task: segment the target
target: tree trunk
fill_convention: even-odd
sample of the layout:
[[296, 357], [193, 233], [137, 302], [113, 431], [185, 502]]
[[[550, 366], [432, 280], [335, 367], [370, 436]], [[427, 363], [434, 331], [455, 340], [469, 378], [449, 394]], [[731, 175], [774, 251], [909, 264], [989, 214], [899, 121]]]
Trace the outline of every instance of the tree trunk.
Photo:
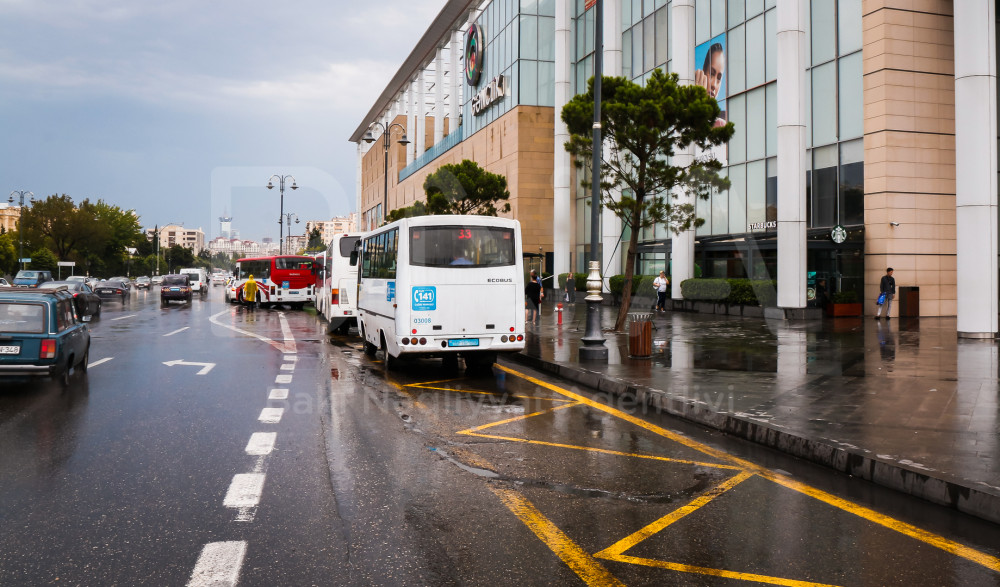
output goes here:
[[[635, 262], [635, 257], [637, 248], [638, 230], [633, 228], [630, 232], [630, 238], [627, 253], [624, 284], [622, 294], [622, 301], [616, 322], [614, 327], [615, 331], [622, 331], [627, 320], [631, 302], [631, 293]], [[637, 206], [633, 209], [631, 226], [635, 227], [640, 225], [642, 205], [641, 205], [642, 199], [637, 199]]]

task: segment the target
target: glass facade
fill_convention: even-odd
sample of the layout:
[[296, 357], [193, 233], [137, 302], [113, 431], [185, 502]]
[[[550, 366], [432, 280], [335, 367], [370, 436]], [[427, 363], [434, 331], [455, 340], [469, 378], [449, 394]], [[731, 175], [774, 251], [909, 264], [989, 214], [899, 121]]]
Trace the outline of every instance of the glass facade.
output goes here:
[[[703, 56], [709, 45], [722, 44], [725, 57], [725, 74], [717, 97], [727, 119], [735, 124], [735, 133], [724, 152], [731, 189], [697, 202], [696, 213], [705, 222], [695, 230], [699, 237], [717, 239], [732, 235], [774, 238], [777, 225], [777, 0], [695, 0], [695, 45]], [[864, 194], [861, 0], [811, 0], [808, 22], [807, 127], [808, 168], [807, 173], [808, 227], [817, 229], [864, 224]], [[665, 0], [622, 0], [622, 75], [643, 84], [653, 69], [673, 70], [670, 42], [671, 1]], [[585, 0], [574, 0], [573, 92], [584, 92], [593, 73], [594, 9], [585, 10]], [[639, 242], [651, 245], [668, 241], [672, 236], [663, 225], [642, 230]], [[663, 252], [644, 252], [637, 267], [662, 266]], [[578, 215], [576, 243], [589, 241], [589, 227]], [[589, 193], [576, 189], [577, 213], [590, 209], [585, 203]], [[774, 265], [773, 254], [758, 263], [763, 271]], [[717, 265], [732, 268], [720, 259]]]

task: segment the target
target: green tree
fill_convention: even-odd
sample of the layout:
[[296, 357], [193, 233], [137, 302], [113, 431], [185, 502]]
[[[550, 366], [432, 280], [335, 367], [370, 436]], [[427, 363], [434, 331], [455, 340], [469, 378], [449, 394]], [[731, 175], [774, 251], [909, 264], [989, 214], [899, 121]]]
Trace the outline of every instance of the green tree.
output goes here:
[[[623, 297], [615, 329], [622, 330], [630, 307], [638, 236], [641, 229], [663, 223], [676, 234], [703, 224], [705, 220], [697, 218], [693, 204], [675, 202], [679, 190], [706, 200], [713, 189], [727, 189], [730, 182], [719, 175], [722, 164], [708, 150], [728, 141], [735, 131], [732, 123], [716, 126], [720, 111], [717, 102], [700, 86], [680, 86], [677, 75], [654, 70], [644, 87], [621, 77], [602, 77], [601, 125], [605, 142], [601, 159], [601, 204], [607, 207], [631, 229], [627, 251]], [[567, 124], [571, 137], [564, 147], [575, 157], [578, 169], [592, 159], [593, 142], [592, 137], [594, 94], [592, 77], [587, 93], [575, 96], [562, 110], [562, 120]], [[686, 167], [670, 165], [674, 152], [694, 144], [709, 153]], [[616, 200], [611, 194], [621, 189], [621, 197]]]
[[57, 273], [58, 265], [58, 259], [53, 252], [46, 248], [42, 247], [33, 251], [30, 256], [31, 262], [26, 265], [26, 269], [33, 270], [47, 270], [52, 272], [53, 274]]
[[5, 232], [0, 235], [0, 275], [10, 275], [15, 274], [18, 267], [17, 258], [17, 254], [18, 242], [10, 232]]
[[193, 267], [195, 258], [192, 250], [177, 244], [175, 244], [164, 251], [168, 267], [171, 272], [176, 272], [183, 268]]
[[19, 225], [24, 232], [25, 245], [34, 251], [42, 247], [51, 249], [59, 259], [69, 259], [71, 254], [81, 245], [92, 246], [95, 242], [98, 246], [106, 241], [109, 229], [98, 220], [94, 206], [85, 199], [78, 207], [67, 194], [59, 196], [52, 195], [45, 199], [36, 201], [23, 209]]
[[428, 214], [454, 214], [496, 216], [498, 212], [510, 213], [509, 195], [506, 177], [491, 173], [481, 168], [476, 162], [466, 159], [460, 163], [443, 165], [433, 173], [426, 177], [423, 186], [427, 199], [426, 209]]
[[322, 251], [326, 249], [326, 245], [323, 241], [322, 234], [318, 227], [315, 227], [310, 231], [306, 251], [311, 252]]

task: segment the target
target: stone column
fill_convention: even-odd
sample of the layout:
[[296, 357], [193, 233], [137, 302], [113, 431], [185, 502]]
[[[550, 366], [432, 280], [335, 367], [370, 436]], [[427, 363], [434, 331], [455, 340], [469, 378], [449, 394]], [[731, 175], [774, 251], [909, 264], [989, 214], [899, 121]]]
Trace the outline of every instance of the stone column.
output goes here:
[[[680, 85], [690, 85], [694, 83], [695, 9], [694, 0], [673, 0], [669, 40], [671, 44], [673, 73], [678, 73]], [[678, 234], [671, 234], [671, 299], [682, 299], [681, 282], [694, 277], [695, 229], [693, 228]], [[675, 153], [672, 159], [672, 164], [683, 167], [690, 165], [694, 159], [694, 146], [690, 146]], [[677, 191], [678, 198], [673, 202], [679, 204], [695, 204], [695, 199], [682, 191]]]
[[458, 31], [454, 31], [451, 36], [450, 51], [450, 79], [451, 85], [449, 93], [449, 134], [458, 129], [458, 121], [460, 104], [461, 104], [459, 95], [461, 86], [464, 76], [464, 72], [460, 71], [459, 53], [461, 45], [461, 33]]
[[[621, 0], [603, 0], [603, 41], [604, 51], [602, 67], [604, 76], [622, 76], [622, 49]], [[620, 242], [622, 233], [622, 220], [607, 208], [603, 208], [601, 232], [602, 238], [602, 271], [606, 271], [604, 282], [605, 288], [608, 289], [608, 277], [622, 272], [622, 258], [626, 252], [621, 248], [628, 245]], [[620, 200], [621, 194], [620, 188], [615, 188], [610, 195], [615, 201]], [[605, 142], [605, 156], [609, 156], [609, 146]]]
[[416, 143], [415, 157], [419, 158], [425, 152], [426, 146], [426, 94], [425, 73], [423, 68], [418, 72], [417, 81], [416, 102], [417, 132], [414, 139]]
[[777, 303], [779, 308], [794, 309], [805, 308], [807, 268], [806, 229], [807, 225], [805, 180], [806, 150], [805, 66], [809, 53], [806, 46], [806, 25], [809, 13], [809, 0], [778, 0], [777, 13], [777, 129], [778, 150], [777, 154], [778, 176], [778, 280]]
[[407, 156], [407, 165], [412, 164], [415, 158], [414, 154], [416, 147], [417, 126], [416, 117], [416, 95], [415, 82], [411, 81], [407, 90], [407, 128], [408, 138], [411, 142], [406, 146]]
[[444, 63], [443, 48], [439, 47], [435, 50], [436, 55], [435, 60], [435, 98], [433, 144], [436, 145], [443, 139], [443, 131], [445, 114], [444, 99]]
[[997, 124], [995, 0], [962, 0], [954, 2], [954, 34], [956, 165], [957, 307], [957, 329], [959, 337], [980, 338], [995, 338], [998, 328], [998, 296]]
[[570, 262], [570, 244], [572, 240], [572, 191], [570, 186], [571, 158], [563, 146], [569, 139], [568, 129], [561, 119], [562, 107], [571, 99], [571, 49], [572, 37], [570, 33], [572, 0], [556, 0], [555, 19], [555, 89], [554, 154], [553, 234], [554, 262], [554, 272], [557, 276], [562, 273], [574, 272]]

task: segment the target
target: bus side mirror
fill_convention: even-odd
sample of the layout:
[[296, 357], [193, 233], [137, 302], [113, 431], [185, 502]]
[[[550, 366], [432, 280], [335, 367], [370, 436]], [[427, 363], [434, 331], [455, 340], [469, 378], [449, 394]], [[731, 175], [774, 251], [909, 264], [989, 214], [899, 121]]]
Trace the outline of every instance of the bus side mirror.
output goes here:
[[357, 252], [356, 250], [351, 252], [350, 257], [350, 265], [352, 266], [356, 266], [358, 261], [358, 250]]

